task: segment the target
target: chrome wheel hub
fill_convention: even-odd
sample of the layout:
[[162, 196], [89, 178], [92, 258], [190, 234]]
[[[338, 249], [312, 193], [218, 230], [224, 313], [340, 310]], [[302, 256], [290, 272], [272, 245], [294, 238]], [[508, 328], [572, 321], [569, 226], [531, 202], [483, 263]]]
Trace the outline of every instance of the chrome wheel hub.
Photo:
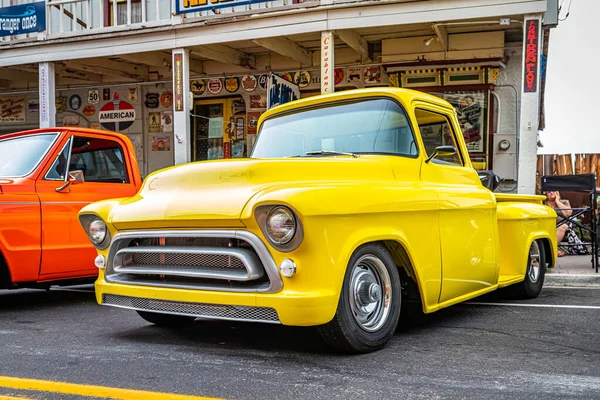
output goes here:
[[536, 240], [531, 245], [529, 253], [529, 266], [528, 273], [529, 279], [532, 283], [536, 283], [538, 281], [540, 274], [540, 268], [542, 268], [541, 261], [541, 253], [540, 248]]
[[371, 332], [379, 330], [387, 320], [392, 297], [391, 284], [391, 280], [388, 272], [384, 264], [380, 259], [373, 255], [365, 255], [358, 260], [352, 267], [350, 286], [349, 299], [353, 315], [356, 321], [363, 330]]

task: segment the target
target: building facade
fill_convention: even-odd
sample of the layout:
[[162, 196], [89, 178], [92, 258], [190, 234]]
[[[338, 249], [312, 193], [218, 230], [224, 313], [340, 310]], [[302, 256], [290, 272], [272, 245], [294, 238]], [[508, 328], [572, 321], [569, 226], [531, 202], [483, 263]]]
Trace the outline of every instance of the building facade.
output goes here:
[[256, 119], [268, 108], [269, 73], [277, 75], [297, 85], [301, 98], [327, 91], [379, 86], [406, 87], [437, 94], [454, 105], [475, 167], [494, 170], [504, 180], [500, 190], [527, 193], [535, 191], [537, 139], [542, 113], [544, 76], [549, 30], [557, 25], [557, 0], [392, 0], [388, 1], [308, 0], [47, 0], [41, 3], [22, 0], [1, 0], [0, 40], [0, 134], [46, 126], [79, 126], [115, 130], [128, 135], [135, 146], [143, 175], [167, 166], [193, 161], [248, 156], [256, 137]]

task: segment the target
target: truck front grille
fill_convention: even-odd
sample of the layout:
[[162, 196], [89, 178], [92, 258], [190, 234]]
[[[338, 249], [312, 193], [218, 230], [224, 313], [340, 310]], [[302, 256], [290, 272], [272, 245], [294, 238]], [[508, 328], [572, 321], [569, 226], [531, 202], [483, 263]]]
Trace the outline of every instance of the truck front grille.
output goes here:
[[276, 266], [267, 249], [257, 236], [245, 231], [142, 231], [140, 232], [126, 232], [116, 235], [111, 244], [105, 278], [109, 282], [128, 284], [202, 290], [272, 292], [281, 290], [282, 284]]

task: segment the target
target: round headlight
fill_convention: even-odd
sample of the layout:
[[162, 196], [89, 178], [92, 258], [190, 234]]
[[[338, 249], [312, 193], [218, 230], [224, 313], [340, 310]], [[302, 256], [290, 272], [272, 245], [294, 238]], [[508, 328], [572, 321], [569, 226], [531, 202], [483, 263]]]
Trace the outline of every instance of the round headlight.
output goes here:
[[106, 225], [101, 219], [94, 219], [90, 224], [88, 229], [90, 238], [93, 243], [97, 245], [102, 243], [106, 239], [107, 229]]
[[271, 241], [278, 245], [284, 245], [290, 242], [296, 232], [296, 221], [292, 212], [287, 207], [275, 207], [269, 214], [267, 218], [266, 225], [267, 233]]

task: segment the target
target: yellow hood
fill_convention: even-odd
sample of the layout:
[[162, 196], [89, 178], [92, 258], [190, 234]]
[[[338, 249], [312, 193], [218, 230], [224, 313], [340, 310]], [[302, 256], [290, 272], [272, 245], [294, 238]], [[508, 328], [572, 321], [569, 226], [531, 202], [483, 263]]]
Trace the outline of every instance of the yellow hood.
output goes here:
[[284, 183], [288, 186], [296, 181], [300, 187], [309, 182], [330, 182], [341, 181], [345, 183], [376, 180], [381, 181], [394, 181], [394, 175], [389, 165], [371, 157], [362, 156], [358, 158], [345, 157], [331, 158], [252, 160], [224, 160], [192, 163], [173, 167], [148, 175], [140, 192], [134, 197], [122, 200], [119, 206], [113, 209], [110, 220], [117, 229], [213, 227], [244, 227], [239, 217], [245, 206], [251, 198], [262, 190]]

